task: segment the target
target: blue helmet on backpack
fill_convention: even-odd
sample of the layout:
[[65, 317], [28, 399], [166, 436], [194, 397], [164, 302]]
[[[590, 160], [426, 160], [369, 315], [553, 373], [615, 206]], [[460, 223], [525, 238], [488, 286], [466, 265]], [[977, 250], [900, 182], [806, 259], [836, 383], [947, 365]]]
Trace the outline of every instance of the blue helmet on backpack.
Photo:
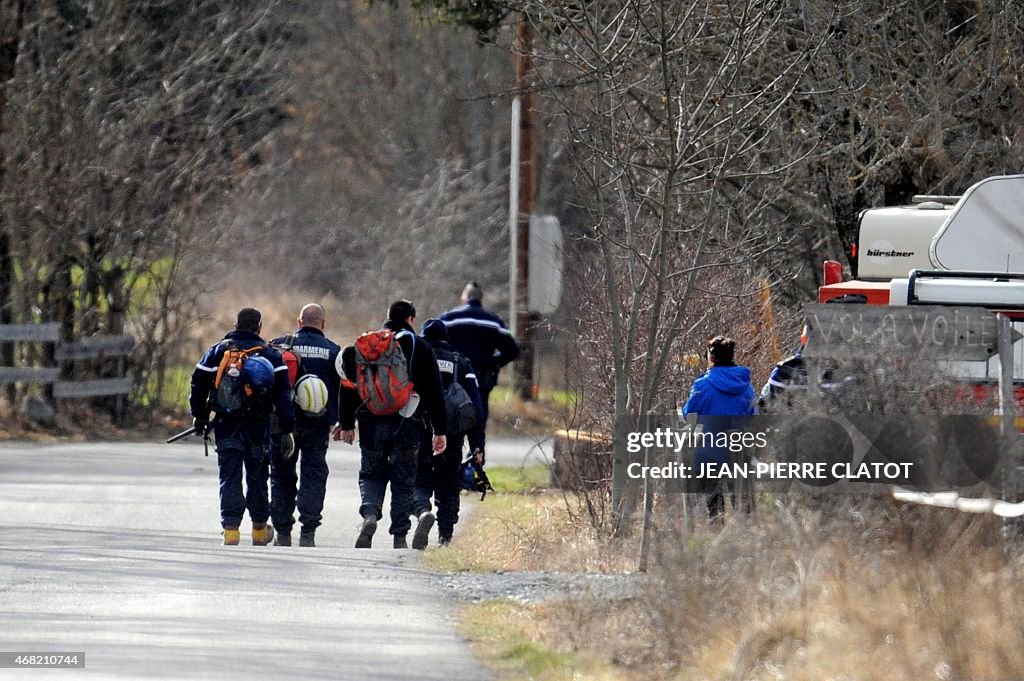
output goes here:
[[460, 481], [460, 485], [463, 490], [471, 491], [475, 491], [476, 487], [476, 476], [475, 469], [471, 461], [466, 461], [461, 466], [459, 473]]
[[459, 473], [459, 479], [461, 488], [469, 491], [481, 492], [481, 502], [485, 497], [487, 492], [494, 489], [491, 484], [487, 475], [482, 466], [475, 463], [472, 458], [462, 463]]
[[245, 386], [251, 390], [253, 394], [260, 394], [268, 392], [273, 388], [274, 382], [274, 368], [270, 361], [264, 357], [257, 356], [248, 358], [242, 367], [241, 374]]

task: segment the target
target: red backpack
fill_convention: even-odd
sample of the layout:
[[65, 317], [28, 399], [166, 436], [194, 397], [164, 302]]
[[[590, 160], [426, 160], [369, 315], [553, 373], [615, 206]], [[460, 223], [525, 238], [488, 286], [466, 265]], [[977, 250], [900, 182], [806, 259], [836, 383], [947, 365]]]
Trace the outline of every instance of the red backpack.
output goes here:
[[289, 379], [289, 384], [294, 388], [300, 375], [301, 365], [301, 356], [294, 348], [296, 338], [294, 334], [287, 334], [280, 339], [277, 343], [272, 343], [269, 345], [279, 352], [286, 367]]
[[[371, 413], [378, 415], [389, 415], [397, 413], [405, 407], [411, 397], [414, 386], [410, 379], [410, 360], [407, 360], [398, 341], [398, 335], [390, 330], [385, 329], [362, 334], [355, 342], [356, 386], [359, 395]], [[413, 336], [413, 347], [415, 347], [415, 336]]]

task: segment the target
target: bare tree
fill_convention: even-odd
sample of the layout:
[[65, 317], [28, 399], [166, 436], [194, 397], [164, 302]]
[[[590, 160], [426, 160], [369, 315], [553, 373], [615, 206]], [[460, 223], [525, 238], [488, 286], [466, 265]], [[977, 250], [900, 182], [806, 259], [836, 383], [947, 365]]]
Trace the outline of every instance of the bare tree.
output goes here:
[[546, 41], [539, 58], [550, 63], [543, 86], [564, 117], [579, 182], [578, 197], [587, 221], [578, 247], [582, 257], [595, 259], [590, 271], [604, 289], [586, 312], [609, 327], [614, 451], [611, 493], [616, 528], [622, 529], [636, 503], [637, 490], [625, 473], [631, 458], [624, 447], [627, 433], [638, 428], [640, 416], [668, 408], [672, 404], [663, 381], [684, 346], [705, 333], [718, 298], [753, 296], [758, 288], [753, 277], [729, 273], [750, 272], [749, 265], [786, 238], [766, 217], [774, 194], [768, 181], [783, 174], [808, 151], [779, 132], [785, 107], [794, 96], [820, 44], [802, 39], [789, 28], [794, 16], [782, 2], [656, 2], [524, 3]]
[[[459, 292], [468, 279], [479, 279], [492, 305], [503, 305], [508, 274], [507, 191], [508, 135], [507, 102], [499, 96], [512, 69], [506, 53], [496, 47], [478, 45], [471, 31], [425, 22], [407, 8], [346, 3], [302, 3], [291, 16], [305, 38], [290, 59], [290, 73], [297, 95], [289, 106], [293, 119], [274, 137], [271, 157], [279, 171], [265, 175], [234, 208], [236, 235], [259, 230], [267, 253], [283, 253], [287, 258], [254, 254], [262, 272], [270, 270], [279, 285], [335, 295], [347, 302], [343, 317], [358, 326], [378, 323], [384, 306], [397, 295], [414, 299], [422, 315], [436, 313], [455, 303]], [[235, 263], [238, 254], [225, 254]]]
[[88, 3], [63, 0], [32, 3], [18, 7], [17, 58], [2, 114], [3, 184], [0, 196], [17, 282], [16, 315], [24, 320], [60, 321], [66, 338], [100, 332], [123, 333], [132, 319], [141, 343], [141, 374], [182, 329], [169, 327], [175, 306], [192, 294], [182, 275], [186, 260], [218, 237], [201, 223], [205, 214], [258, 162], [257, 144], [281, 119], [282, 82], [276, 76], [285, 37], [275, 0], [256, 2], [194, 2], [182, 7], [161, 1]]
[[[583, 239], [576, 253], [590, 261], [578, 271], [606, 293], [599, 307], [589, 309], [581, 327], [585, 337], [609, 343], [606, 351], [590, 354], [596, 375], [603, 376], [602, 356], [615, 379], [609, 401], [594, 400], [613, 414], [614, 468], [611, 490], [618, 528], [635, 504], [635, 491], [625, 478], [622, 439], [643, 414], [666, 410], [679, 390], [677, 358], [698, 347], [702, 334], [729, 330], [758, 311], [751, 294], [766, 285], [779, 291], [782, 300], [807, 300], [818, 282], [817, 264], [824, 255], [837, 256], [855, 239], [856, 213], [869, 205], [907, 201], [913, 192], [957, 192], [986, 174], [1020, 170], [1019, 90], [1006, 86], [1020, 70], [1021, 9], [1009, 4], [929, 3], [638, 2], [618, 3], [520, 3], [546, 41], [538, 50], [550, 109], [563, 115], [577, 173]], [[714, 327], [725, 298], [744, 299], [743, 314]]]
[[[836, 3], [802, 2], [793, 28], [815, 40], [828, 40], [811, 65], [803, 94], [789, 102], [784, 118], [792, 123], [788, 135], [817, 142], [817, 153], [796, 171], [776, 214], [800, 227], [800, 238], [786, 255], [791, 263], [819, 263], [825, 257], [843, 259], [857, 238], [858, 214], [867, 207], [905, 203], [918, 193], [958, 194], [977, 181], [994, 174], [1018, 173], [1024, 163], [1024, 131], [1019, 118], [1024, 105], [1017, 82], [1024, 62], [1021, 38], [1024, 27], [1024, 11], [1019, 3], [929, 2], [860, 2]], [[786, 285], [791, 299], [808, 300], [820, 282], [820, 267], [812, 266]]]

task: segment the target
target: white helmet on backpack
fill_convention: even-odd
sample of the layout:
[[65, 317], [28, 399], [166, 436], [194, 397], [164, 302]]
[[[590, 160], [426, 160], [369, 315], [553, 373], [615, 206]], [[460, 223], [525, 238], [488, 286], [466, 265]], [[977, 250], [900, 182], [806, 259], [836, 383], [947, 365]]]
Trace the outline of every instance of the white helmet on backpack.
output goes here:
[[323, 380], [312, 374], [307, 374], [299, 378], [294, 388], [294, 401], [297, 407], [307, 415], [316, 416], [322, 416], [326, 411], [328, 399], [328, 390]]

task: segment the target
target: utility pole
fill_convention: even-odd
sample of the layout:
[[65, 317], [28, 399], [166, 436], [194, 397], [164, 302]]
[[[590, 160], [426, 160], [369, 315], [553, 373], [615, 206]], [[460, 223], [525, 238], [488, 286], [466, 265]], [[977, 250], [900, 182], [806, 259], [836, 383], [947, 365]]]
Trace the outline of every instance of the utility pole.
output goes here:
[[529, 307], [529, 268], [530, 218], [535, 208], [536, 182], [535, 159], [535, 114], [532, 89], [533, 71], [532, 56], [532, 31], [526, 14], [521, 12], [517, 27], [516, 72], [516, 100], [513, 104], [513, 160], [510, 204], [515, 206], [512, 217], [511, 318], [512, 328], [521, 350], [520, 359], [514, 363], [514, 390], [524, 401], [533, 399], [534, 377], [533, 365], [534, 357], [532, 319]]

